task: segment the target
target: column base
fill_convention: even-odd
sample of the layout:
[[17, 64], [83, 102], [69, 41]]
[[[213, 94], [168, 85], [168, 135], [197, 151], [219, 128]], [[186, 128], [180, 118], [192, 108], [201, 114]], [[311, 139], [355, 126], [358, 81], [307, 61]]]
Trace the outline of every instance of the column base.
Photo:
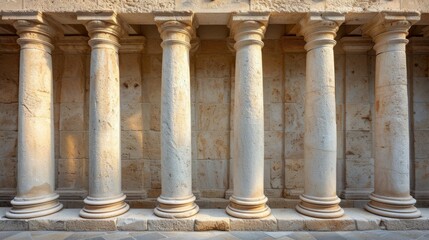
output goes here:
[[265, 196], [261, 199], [254, 199], [240, 198], [233, 196], [231, 196], [229, 204], [226, 209], [226, 213], [234, 217], [248, 219], [254, 219], [267, 217], [271, 214], [271, 210], [266, 204], [267, 200], [268, 200]]
[[10, 203], [14, 206], [5, 214], [7, 218], [14, 219], [26, 219], [39, 217], [49, 215], [59, 211], [63, 208], [63, 205], [57, 201], [59, 195], [55, 193], [49, 196], [33, 199], [15, 197]]
[[122, 194], [116, 197], [107, 199], [105, 198], [97, 198], [87, 197], [84, 201], [85, 205], [83, 209], [81, 210], [79, 214], [82, 218], [95, 219], [100, 219], [114, 217], [122, 214], [128, 211], [130, 207], [127, 203], [124, 202], [126, 195]]
[[421, 212], [413, 205], [416, 203], [416, 200], [410, 196], [409, 198], [395, 198], [377, 195], [373, 193], [370, 196], [371, 201], [365, 206], [365, 209], [370, 212], [377, 215], [394, 218], [408, 219], [417, 218], [421, 216]]
[[167, 218], [183, 218], [190, 217], [198, 213], [199, 209], [198, 205], [195, 204], [196, 197], [193, 195], [184, 199], [176, 199], [166, 198], [161, 196], [157, 199], [159, 204], [154, 210], [154, 214], [160, 217]]
[[336, 218], [340, 217], [344, 215], [344, 211], [339, 205], [341, 200], [336, 196], [332, 198], [322, 198], [312, 197], [302, 194], [300, 196], [301, 202], [296, 206], [296, 210], [300, 213], [311, 217], [322, 218]]

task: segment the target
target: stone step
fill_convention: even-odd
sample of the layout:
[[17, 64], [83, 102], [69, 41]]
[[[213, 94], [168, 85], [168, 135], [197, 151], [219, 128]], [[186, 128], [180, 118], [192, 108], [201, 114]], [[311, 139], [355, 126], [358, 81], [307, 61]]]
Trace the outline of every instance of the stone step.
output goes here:
[[166, 219], [157, 217], [153, 213], [153, 209], [132, 209], [121, 216], [107, 219], [84, 219], [79, 217], [79, 213], [80, 209], [64, 209], [57, 213], [48, 216], [25, 220], [8, 219], [4, 217], [8, 208], [0, 208], [0, 231], [117, 231], [207, 231], [211, 230], [230, 231], [342, 231], [365, 230], [429, 230], [429, 208], [420, 208], [422, 213], [422, 217], [415, 219], [397, 219], [382, 217], [369, 213], [362, 209], [354, 208], [345, 208], [345, 216], [335, 219], [319, 219], [305, 216], [298, 213], [293, 209], [272, 209], [272, 215], [261, 219], [240, 219], [232, 217], [226, 214], [224, 209], [201, 209], [199, 213], [193, 217], [178, 219]]

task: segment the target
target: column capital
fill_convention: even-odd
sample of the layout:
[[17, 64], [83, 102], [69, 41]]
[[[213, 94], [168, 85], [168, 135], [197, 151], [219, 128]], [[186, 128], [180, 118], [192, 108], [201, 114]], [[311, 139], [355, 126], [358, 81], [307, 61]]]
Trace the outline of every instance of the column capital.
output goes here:
[[343, 37], [339, 42], [339, 43], [343, 49], [347, 54], [360, 54], [365, 53], [369, 51], [373, 48], [373, 43], [371, 39], [367, 37]]
[[154, 15], [155, 15], [154, 20], [157, 26], [163, 40], [162, 44], [163, 48], [166, 44], [181, 44], [186, 45], [191, 50], [191, 40], [196, 37], [196, 28], [198, 27], [198, 23], [192, 12], [171, 12], [173, 13], [165, 12], [155, 12]]
[[145, 45], [146, 38], [143, 36], [128, 36], [130, 37], [125, 37], [120, 39], [120, 42], [121, 46], [119, 50], [120, 53], [142, 53], [144, 49]]
[[420, 13], [416, 12], [407, 12], [403, 13], [399, 12], [383, 12], [378, 14], [366, 24], [362, 26], [362, 32], [366, 35], [370, 36], [375, 43], [374, 48], [377, 53], [391, 51], [395, 51], [400, 50], [405, 51], [405, 46], [408, 42], [407, 37], [409, 28], [415, 23], [420, 20]]
[[258, 44], [263, 47], [264, 45], [263, 40], [264, 36], [270, 17], [269, 13], [261, 12], [263, 13], [250, 13], [236, 14], [232, 15], [229, 21], [228, 26], [231, 31], [231, 35], [235, 41], [234, 47], [236, 51], [243, 46], [250, 44]]
[[91, 39], [89, 41], [89, 45], [93, 48], [110, 48], [112, 47], [117, 50], [120, 46], [119, 39], [126, 34], [124, 30], [125, 29], [124, 24], [115, 12], [100, 12], [98, 13], [78, 13], [77, 20], [85, 22], [85, 26]]
[[51, 52], [54, 48], [53, 42], [53, 38], [61, 31], [59, 27], [51, 19], [40, 12], [22, 12], [18, 13], [4, 13], [1, 20], [11, 21], [17, 32], [20, 37], [17, 41], [19, 45], [23, 48], [29, 47], [28, 44], [31, 44], [30, 48], [34, 48], [49, 52]]
[[345, 15], [337, 12], [311, 12], [299, 22], [299, 28], [298, 35], [304, 36], [306, 42], [305, 49], [308, 51], [317, 47], [332, 46], [332, 47], [337, 43], [334, 39], [338, 30], [340, 25], [345, 21]]

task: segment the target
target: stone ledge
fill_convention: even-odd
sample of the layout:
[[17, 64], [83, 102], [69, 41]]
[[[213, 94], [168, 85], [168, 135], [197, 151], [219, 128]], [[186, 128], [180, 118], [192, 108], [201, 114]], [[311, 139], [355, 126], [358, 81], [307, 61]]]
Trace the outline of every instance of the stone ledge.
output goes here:
[[298, 213], [293, 209], [272, 209], [272, 215], [262, 219], [240, 219], [231, 217], [225, 213], [224, 209], [201, 209], [197, 215], [189, 218], [181, 219], [165, 219], [155, 216], [152, 209], [132, 209], [122, 216], [106, 219], [84, 219], [79, 217], [79, 213], [80, 209], [64, 209], [57, 213], [47, 216], [33, 219], [23, 220], [8, 219], [4, 217], [6, 212], [10, 208], [0, 208], [0, 231], [99, 231], [203, 231], [214, 230], [227, 231], [231, 230], [236, 231], [340, 231], [367, 230], [429, 230], [429, 208], [420, 208], [423, 216], [417, 219], [397, 219], [381, 217], [357, 208], [345, 208], [345, 215], [337, 219], [320, 219], [308, 217]]

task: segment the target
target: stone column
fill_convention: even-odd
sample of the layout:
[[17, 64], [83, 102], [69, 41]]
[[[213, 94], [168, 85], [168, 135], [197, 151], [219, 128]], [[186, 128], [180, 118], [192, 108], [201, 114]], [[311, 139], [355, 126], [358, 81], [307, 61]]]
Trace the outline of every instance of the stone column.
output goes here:
[[7, 20], [14, 20], [13, 24], [19, 36], [18, 43], [21, 47], [20, 54], [19, 87], [18, 122], [18, 134], [17, 195], [11, 202], [13, 206], [11, 210], [5, 214], [7, 218], [33, 218], [55, 213], [63, 207], [58, 201], [58, 194], [54, 192], [55, 184], [54, 126], [53, 115], [53, 89], [52, 58], [51, 53], [54, 48], [52, 41], [55, 31], [46, 21], [40, 13], [32, 13], [15, 16], [2, 16]]
[[196, 199], [192, 192], [192, 158], [191, 151], [192, 147], [191, 136], [191, 107], [190, 84], [190, 64], [189, 53], [191, 46], [190, 41], [194, 34], [194, 26], [193, 15], [186, 15], [168, 16], [158, 15], [154, 17], [163, 41], [161, 45], [163, 49], [162, 68], [161, 109], [161, 167], [162, 189], [161, 195], [158, 199], [158, 205], [153, 212], [158, 216], [168, 218], [178, 218], [189, 217], [196, 214], [200, 209], [194, 202]]
[[410, 160], [409, 117], [408, 108], [406, 50], [408, 30], [414, 22], [418, 21], [420, 17], [418, 13], [407, 13], [393, 14], [383, 13], [378, 15], [362, 28], [363, 32], [371, 36], [375, 44], [374, 48], [376, 52], [375, 97], [375, 144], [374, 148], [375, 154], [375, 176], [374, 191], [370, 196], [371, 201], [365, 206], [366, 210], [382, 216], [398, 218], [415, 218], [421, 215], [420, 211], [414, 207], [416, 201], [410, 195], [410, 172], [409, 168]]
[[260, 218], [268, 216], [271, 212], [270, 208], [266, 204], [267, 198], [264, 194], [264, 116], [263, 93], [262, 48], [264, 44], [262, 41], [269, 18], [269, 15], [257, 15], [253, 16], [239, 15], [234, 15], [230, 22], [231, 34], [237, 42], [233, 45], [236, 51], [236, 67], [235, 76], [233, 145], [233, 193], [226, 211], [229, 215], [240, 218]]
[[120, 111], [120, 89], [119, 66], [118, 50], [119, 46], [119, 38], [121, 34], [121, 29], [116, 17], [113, 14], [109, 21], [99, 21], [97, 16], [86, 16], [78, 17], [79, 20], [87, 20], [86, 27], [90, 37], [89, 44], [91, 47], [90, 82], [89, 115], [89, 193], [84, 201], [85, 205], [81, 211], [80, 216], [86, 218], [104, 218], [113, 217], [124, 213], [130, 208], [124, 201], [126, 197], [122, 192], [121, 185], [121, 156]]
[[303, 35], [306, 42], [305, 48], [307, 52], [306, 69], [305, 107], [304, 120], [305, 127], [304, 140], [304, 192], [300, 197], [301, 201], [296, 207], [297, 211], [303, 214], [314, 217], [323, 218], [334, 218], [342, 216], [345, 212], [339, 207], [340, 200], [336, 194], [336, 164], [337, 146], [336, 123], [335, 80], [334, 57], [333, 47], [337, 43], [334, 39], [339, 26], [344, 20], [344, 16], [338, 14], [322, 15], [318, 13], [309, 13], [308, 16], [300, 21], [300, 34]]

